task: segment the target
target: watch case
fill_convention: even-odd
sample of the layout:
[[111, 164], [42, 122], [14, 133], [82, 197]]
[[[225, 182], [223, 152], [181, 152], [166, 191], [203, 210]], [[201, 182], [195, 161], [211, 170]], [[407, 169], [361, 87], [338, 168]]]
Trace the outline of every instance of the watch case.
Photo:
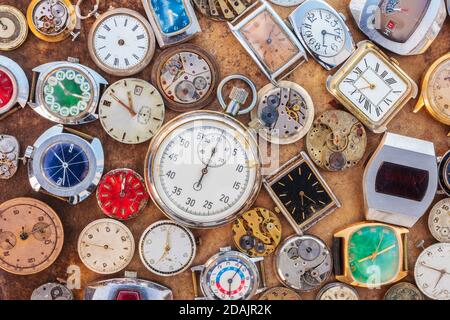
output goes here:
[[28, 100], [29, 94], [29, 83], [26, 75], [22, 68], [14, 61], [6, 56], [0, 55], [0, 66], [5, 72], [15, 83], [16, 88], [14, 88], [15, 93], [13, 98], [11, 99], [10, 106], [1, 108], [5, 110], [0, 110], [0, 116], [11, 110], [14, 106], [18, 104], [23, 109], [26, 105]]

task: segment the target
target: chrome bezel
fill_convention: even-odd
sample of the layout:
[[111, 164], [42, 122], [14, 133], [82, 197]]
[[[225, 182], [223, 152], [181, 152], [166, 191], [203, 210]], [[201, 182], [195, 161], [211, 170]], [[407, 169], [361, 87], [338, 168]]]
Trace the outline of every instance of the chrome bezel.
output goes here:
[[22, 68], [14, 61], [6, 56], [0, 55], [0, 70], [4, 71], [11, 79], [13, 81], [14, 91], [13, 96], [8, 104], [3, 107], [0, 111], [0, 115], [5, 113], [12, 109], [18, 103], [22, 108], [26, 106], [28, 100], [29, 94], [29, 83], [26, 75]]

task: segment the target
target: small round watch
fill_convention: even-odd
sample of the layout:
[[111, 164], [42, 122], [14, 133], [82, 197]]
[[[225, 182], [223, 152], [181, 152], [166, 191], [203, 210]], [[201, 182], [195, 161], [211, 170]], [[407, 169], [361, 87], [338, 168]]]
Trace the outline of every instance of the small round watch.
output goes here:
[[316, 300], [359, 300], [359, 296], [356, 290], [350, 286], [343, 283], [338, 282], [334, 282], [326, 285], [320, 290], [316, 297]]
[[98, 16], [89, 33], [88, 42], [88, 49], [92, 59], [99, 68], [110, 74], [123, 77], [132, 75], [140, 72], [149, 64], [154, 54], [155, 48], [155, 37], [152, 29], [148, 21], [140, 14], [136, 11], [124, 8], [113, 8]]
[[0, 56], [0, 121], [20, 109], [25, 107], [29, 96], [29, 85], [27, 77], [22, 68], [14, 61], [4, 56]]
[[94, 70], [78, 63], [78, 59], [73, 58], [69, 58], [68, 61], [60, 61], [47, 63], [39, 66], [33, 69], [33, 77], [32, 88], [36, 89], [31, 92], [29, 104], [35, 112], [49, 120], [58, 123], [68, 125], [79, 125], [94, 121], [98, 119], [96, 112], [99, 100], [108, 83], [103, 77]]
[[120, 142], [128, 144], [136, 144], [145, 142], [152, 138], [163, 124], [165, 112], [164, 103], [159, 91], [149, 83], [143, 80], [131, 78], [132, 79], [123, 79], [114, 83], [105, 90], [99, 104], [99, 116], [101, 124], [110, 137]]
[[179, 224], [170, 220], [163, 220], [152, 224], [145, 230], [141, 237], [139, 244], [139, 251], [141, 260], [148, 270], [160, 276], [172, 276], [183, 272], [190, 266], [196, 255], [196, 241], [191, 231]]
[[136, 172], [130, 169], [121, 168], [113, 170], [105, 174], [99, 183], [96, 193], [98, 204], [103, 213], [108, 217], [120, 220], [128, 220], [137, 217], [143, 210], [147, 204], [149, 196], [146, 190], [144, 179]]
[[430, 212], [428, 220], [428, 226], [431, 233], [436, 240], [440, 242], [450, 242], [450, 198], [447, 198], [440, 201], [434, 205]]
[[442, 157], [438, 157], [438, 164], [439, 162], [438, 170], [439, 188], [438, 193], [442, 193], [450, 197], [450, 150], [448, 150]]
[[20, 10], [12, 6], [8, 5], [0, 5], [0, 51], [10, 51], [15, 49], [21, 46], [25, 41], [27, 37], [28, 33], [28, 27], [27, 22], [25, 17]]
[[384, 300], [423, 300], [423, 296], [419, 290], [416, 286], [410, 283], [406, 282], [401, 282], [394, 285], [388, 289], [384, 296]]
[[260, 296], [258, 300], [302, 300], [299, 294], [293, 290], [285, 287], [273, 287], [275, 288], [271, 288], [266, 291]]
[[45, 131], [35, 142], [33, 146], [28, 146], [24, 156], [27, 161], [29, 181], [34, 191], [46, 193], [57, 198], [68, 202], [73, 205], [85, 200], [95, 189], [101, 178], [104, 167], [104, 157], [102, 145], [99, 139], [66, 127], [60, 125], [56, 125]]
[[104, 218], [96, 220], [87, 225], [81, 233], [78, 239], [78, 253], [81, 260], [88, 269], [100, 274], [113, 274], [125, 268], [130, 262], [134, 254], [135, 248], [134, 238], [130, 230], [122, 223], [116, 220]]

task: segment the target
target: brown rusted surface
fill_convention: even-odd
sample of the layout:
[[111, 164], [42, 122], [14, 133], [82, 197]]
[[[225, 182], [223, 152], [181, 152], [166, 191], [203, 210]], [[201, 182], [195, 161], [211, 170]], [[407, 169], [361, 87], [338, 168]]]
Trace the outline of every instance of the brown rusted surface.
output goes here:
[[[32, 191], [28, 182], [26, 167], [22, 166], [10, 181], [0, 181], [0, 203], [12, 198], [24, 196], [37, 198], [47, 203], [59, 213], [65, 229], [65, 242], [61, 255], [51, 267], [41, 273], [30, 276], [17, 276], [0, 271], [0, 299], [29, 299], [32, 290], [43, 283], [66, 277], [66, 269], [71, 263], [81, 267], [82, 287], [92, 281], [107, 278], [90, 271], [81, 264], [76, 248], [78, 235], [89, 222], [103, 217], [94, 196], [74, 207], [52, 198]], [[322, 238], [330, 245], [334, 231], [352, 223], [364, 220], [363, 209], [362, 178], [365, 161], [381, 139], [380, 135], [368, 133], [368, 147], [363, 161], [351, 170], [340, 173], [323, 172], [326, 179], [344, 206], [308, 231]], [[219, 63], [222, 76], [239, 72], [251, 78], [259, 89], [269, 82], [228, 30], [226, 24], [199, 18], [204, 32], [197, 37], [192, 42], [201, 46], [213, 54]], [[16, 50], [4, 54], [20, 63], [31, 80], [31, 69], [43, 63], [65, 59], [69, 56], [80, 58], [80, 62], [98, 70], [90, 59], [86, 44], [88, 32], [94, 18], [83, 22], [81, 35], [74, 43], [69, 40], [53, 44], [40, 41], [31, 33], [23, 46]], [[450, 146], [450, 139], [446, 137], [448, 128], [432, 119], [425, 111], [415, 114], [411, 113], [415, 102], [409, 102], [388, 127], [392, 132], [434, 141], [437, 154], [443, 154]], [[103, 130], [99, 122], [76, 128], [102, 139], [105, 155], [105, 171], [120, 167], [129, 167], [143, 174], [147, 143], [134, 146], [122, 144], [110, 138]], [[288, 79], [297, 82], [309, 92], [313, 99], [317, 115], [324, 111], [338, 107], [324, 86], [328, 73], [310, 58], [310, 61], [292, 74]], [[32, 144], [39, 135], [53, 124], [26, 107], [0, 123], [0, 133], [14, 135], [20, 142], [23, 151], [27, 145]], [[450, 23], [448, 19], [438, 38], [424, 55], [412, 57], [395, 56], [410, 76], [418, 82], [432, 62], [450, 50]], [[140, 277], [156, 281], [172, 288], [175, 299], [193, 299], [193, 291], [190, 272], [169, 278], [158, 277], [145, 269], [137, 252], [127, 269], [137, 271]], [[195, 235], [203, 238], [194, 264], [201, 264], [222, 246], [232, 245], [231, 224], [215, 230], [195, 230]], [[427, 246], [435, 242], [427, 229], [427, 214], [410, 231], [408, 248], [410, 253], [409, 268], [413, 269], [415, 260], [421, 250], [414, 245], [423, 238]], [[145, 228], [150, 224], [165, 217], [151, 202], [142, 216], [126, 223], [138, 241]], [[344, 13], [356, 41], [366, 39], [355, 24], [347, 7], [349, 0], [328, 0], [330, 4]], [[145, 14], [140, 0], [123, 0], [119, 1], [101, 1], [100, 12], [104, 11], [109, 5], [129, 7]], [[281, 162], [285, 162], [304, 148], [304, 138], [300, 142], [281, 148]], [[386, 289], [370, 290], [357, 288], [360, 296], [365, 299], [381, 299]], [[279, 284], [273, 270], [272, 257], [266, 260], [267, 283], [271, 287]], [[273, 209], [274, 204], [263, 189], [255, 205]], [[3, 0], [2, 3], [14, 5], [25, 13], [29, 0]], [[283, 237], [294, 233], [282, 216]], [[151, 65], [136, 77], [150, 80]], [[293, 9], [276, 7], [277, 11], [284, 17]], [[301, 293], [302, 299], [313, 299], [316, 292]], [[168, 110], [166, 120], [173, 118], [177, 114]], [[101, 72], [111, 83], [118, 79]], [[75, 290], [76, 298], [82, 298], [82, 290]], [[209, 109], [218, 109], [217, 101]], [[414, 281], [411, 271], [407, 280]], [[241, 117], [245, 123], [249, 117]]]

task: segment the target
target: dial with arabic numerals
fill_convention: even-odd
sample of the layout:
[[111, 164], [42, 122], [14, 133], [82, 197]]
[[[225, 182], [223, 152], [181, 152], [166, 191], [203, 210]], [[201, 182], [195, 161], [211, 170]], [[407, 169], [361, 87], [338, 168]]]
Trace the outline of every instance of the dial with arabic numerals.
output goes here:
[[125, 225], [118, 221], [111, 219], [100, 219], [92, 222], [85, 227], [81, 233], [78, 240], [78, 251], [80, 258], [87, 268], [97, 273], [104, 274], [111, 274], [119, 271], [126, 267], [130, 262], [134, 254], [135, 245], [133, 236], [131, 232]]
[[400, 103], [403, 99], [408, 89], [408, 84], [386, 63], [373, 51], [370, 51], [360, 57], [360, 58], [339, 85], [339, 91], [369, 119], [373, 122], [379, 122], [388, 114], [390, 110]]
[[346, 38], [345, 28], [342, 24], [340, 19], [333, 13], [324, 9], [319, 8], [310, 10], [304, 17], [304, 20], [301, 25], [301, 34], [306, 45], [315, 53], [319, 55], [329, 57], [337, 55], [341, 51], [345, 44], [345, 36]]

